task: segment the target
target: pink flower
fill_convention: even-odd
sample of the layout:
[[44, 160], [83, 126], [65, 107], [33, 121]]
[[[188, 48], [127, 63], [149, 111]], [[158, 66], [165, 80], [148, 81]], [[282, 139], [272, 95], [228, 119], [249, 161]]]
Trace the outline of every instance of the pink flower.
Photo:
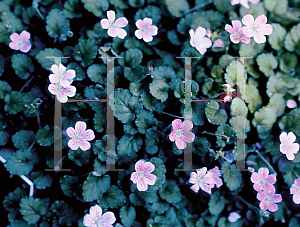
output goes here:
[[200, 26], [196, 29], [195, 33], [193, 29], [190, 29], [189, 33], [191, 37], [191, 38], [190, 42], [191, 46], [196, 47], [196, 48], [202, 55], [208, 50], [206, 49], [212, 46], [212, 43], [210, 39], [206, 37], [205, 38], [206, 33], [206, 29]]
[[300, 177], [299, 179], [295, 179], [294, 183], [290, 189], [290, 194], [293, 194], [293, 199], [294, 203], [299, 204], [300, 204]]
[[90, 214], [86, 214], [84, 217], [84, 219], [83, 224], [88, 227], [113, 227], [113, 225], [112, 225], [116, 220], [116, 219], [113, 212], [107, 212], [102, 215], [102, 210], [100, 206], [96, 205], [90, 208]]
[[49, 79], [51, 83], [60, 83], [61, 86], [65, 87], [69, 87], [72, 82], [74, 81], [71, 79], [75, 77], [75, 70], [67, 70], [66, 72], [66, 67], [64, 67], [60, 62], [59, 67], [55, 64], [52, 65], [51, 70], [52, 70], [54, 74], [50, 74]]
[[228, 217], [228, 220], [233, 223], [234, 222], [235, 222], [242, 217], [236, 212], [231, 212]]
[[294, 100], [290, 99], [287, 101], [287, 107], [289, 108], [293, 108], [297, 107], [297, 104]]
[[68, 145], [72, 150], [77, 150], [79, 146], [80, 148], [80, 149], [84, 151], [88, 150], [91, 146], [89, 142], [86, 142], [92, 140], [96, 137], [95, 136], [93, 130], [90, 129], [86, 130], [86, 123], [82, 121], [77, 121], [77, 122], [75, 125], [75, 129], [71, 127], [69, 127], [66, 131], [68, 135], [71, 139], [69, 140]]
[[108, 21], [107, 19], [102, 19], [101, 21], [101, 25], [103, 29], [108, 29], [108, 35], [112, 37], [116, 37], [117, 36], [122, 39], [127, 35], [127, 32], [123, 29], [120, 27], [125, 27], [128, 23], [127, 19], [124, 17], [118, 18], [115, 22], [115, 12], [112, 10], [108, 11], [107, 12]]
[[206, 35], [209, 39], [210, 38], [212, 34], [210, 29], [207, 29], [206, 31]]
[[250, 14], [246, 14], [242, 19], [243, 24], [247, 25], [243, 27], [243, 32], [245, 36], [250, 37], [254, 36], [254, 39], [256, 43], [262, 43], [266, 42], [266, 38], [265, 35], [269, 35], [272, 33], [273, 29], [271, 25], [270, 24], [266, 24], [267, 22], [267, 17], [263, 14], [259, 16], [254, 20], [253, 16]]
[[140, 161], [136, 162], [135, 167], [136, 172], [132, 172], [130, 180], [134, 182], [133, 183], [137, 184], [137, 189], [140, 191], [145, 191], [148, 189], [148, 185], [154, 185], [156, 181], [157, 177], [153, 174], [149, 174], [154, 171], [155, 167], [151, 162], [145, 162], [142, 160], [138, 160]]
[[215, 183], [214, 176], [212, 172], [207, 172], [207, 167], [203, 167], [203, 168], [197, 170], [197, 173], [193, 172], [192, 171], [190, 177], [189, 182], [193, 184], [195, 184], [191, 187], [190, 187], [193, 191], [197, 193], [199, 190], [199, 188], [208, 193], [211, 194], [211, 188], [213, 188]]
[[224, 47], [224, 44], [222, 40], [221, 39], [217, 39], [214, 43], [212, 47]]
[[12, 41], [9, 45], [10, 48], [15, 50], [19, 50], [25, 53], [26, 53], [31, 49], [31, 45], [29, 40], [30, 36], [30, 33], [26, 31], [22, 31], [20, 35], [19, 35], [16, 33], [11, 34], [10, 37], [10, 38]]
[[253, 186], [255, 190], [259, 192], [260, 191], [264, 190], [265, 191], [269, 191], [273, 189], [273, 187], [275, 191], [275, 189], [273, 185], [276, 181], [276, 176], [273, 174], [269, 175], [269, 170], [266, 168], [260, 168], [258, 172], [259, 173], [253, 172], [251, 176], [251, 180], [254, 184]]
[[56, 95], [57, 99], [62, 103], [66, 103], [68, 99], [67, 96], [71, 97], [75, 96], [76, 90], [76, 88], [74, 86], [64, 87], [61, 86], [60, 83], [52, 83], [48, 86], [48, 90], [49, 90], [51, 94]]
[[294, 155], [294, 154], [298, 153], [299, 149], [299, 145], [298, 143], [294, 143], [296, 139], [296, 137], [293, 132], [289, 132], [289, 134], [285, 133], [287, 132], [282, 132], [284, 133], [281, 133], [280, 138], [281, 143], [280, 146], [280, 151], [284, 154], [286, 154], [288, 160], [292, 160], [295, 158]]
[[136, 25], [138, 29], [138, 30], [135, 31], [135, 35], [138, 39], [142, 39], [142, 37], [145, 42], [151, 42], [153, 39], [152, 35], [153, 36], [157, 35], [158, 29], [156, 26], [152, 25], [152, 19], [150, 18], [143, 18], [145, 19], [141, 20], [140, 19], [136, 21]]
[[174, 131], [171, 132], [169, 136], [169, 138], [173, 143], [175, 140], [175, 143], [178, 149], [185, 149], [186, 147], [186, 142], [188, 142], [190, 143], [194, 141], [195, 135], [194, 133], [188, 131], [191, 130], [193, 128], [193, 124], [191, 121], [187, 120], [186, 120], [182, 123], [183, 122], [179, 119], [175, 119], [177, 120], [172, 121], [172, 126]]
[[261, 210], [265, 210], [269, 209], [269, 211], [274, 212], [278, 209], [278, 206], [275, 204], [273, 203], [278, 203], [282, 201], [282, 198], [280, 194], [275, 194], [275, 188], [273, 187], [270, 191], [266, 192], [260, 191], [257, 195], [257, 199], [261, 201], [259, 206]]
[[[247, 8], [249, 8], [248, 1], [248, 0], [231, 0], [231, 5], [235, 5], [240, 3], [241, 5]], [[261, 0], [249, 0], [250, 2], [254, 4], [256, 4]]]
[[231, 33], [230, 38], [233, 43], [239, 43], [241, 40], [244, 43], [248, 44], [249, 43], [251, 39], [243, 34], [243, 31], [241, 26], [241, 22], [238, 20], [232, 20], [232, 23], [233, 27], [227, 24], [225, 26], [225, 30], [230, 33]]
[[217, 187], [218, 188], [223, 185], [222, 179], [219, 177], [222, 175], [221, 172], [217, 166], [216, 166], [212, 169], [208, 171], [211, 172], [213, 175], [214, 183]]

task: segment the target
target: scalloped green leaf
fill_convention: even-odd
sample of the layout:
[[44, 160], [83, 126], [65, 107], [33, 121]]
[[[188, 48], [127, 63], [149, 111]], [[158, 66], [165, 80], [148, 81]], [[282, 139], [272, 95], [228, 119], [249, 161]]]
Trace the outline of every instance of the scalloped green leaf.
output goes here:
[[19, 112], [24, 110], [25, 108], [25, 104], [28, 102], [28, 98], [26, 94], [21, 92], [13, 91], [11, 93], [7, 93], [4, 98], [4, 100], [6, 103], [4, 107], [5, 111], [9, 113], [10, 114], [16, 114]]
[[19, 149], [22, 149], [27, 150], [34, 141], [35, 139], [35, 133], [32, 131], [24, 130], [20, 130], [20, 131], [15, 133], [12, 137], [12, 141], [13, 141], [15, 147]]
[[156, 80], [149, 84], [150, 94], [151, 92], [152, 96], [161, 101], [164, 102], [166, 101], [168, 97], [168, 93], [169, 87], [167, 83], [162, 80]]
[[101, 16], [104, 11], [108, 10], [109, 4], [110, 3], [106, 0], [100, 0], [102, 1], [96, 0], [81, 0], [84, 5], [84, 8], [88, 11], [92, 13], [97, 17]]
[[264, 3], [264, 7], [269, 11], [277, 14], [282, 14], [286, 12], [287, 10], [288, 5], [288, 1], [286, 0], [266, 0], [262, 3]]
[[49, 36], [55, 39], [62, 37], [66, 38], [68, 31], [70, 31], [70, 23], [63, 12], [58, 9], [52, 9], [49, 13], [47, 17], [46, 16], [46, 21], [47, 25], [46, 26], [46, 30]]
[[286, 84], [282, 78], [277, 74], [273, 76], [270, 76], [268, 81], [267, 84], [267, 93], [269, 97], [277, 93], [283, 94], [284, 95], [286, 93], [287, 89]]
[[17, 151], [17, 152], [10, 155], [7, 160], [5, 164], [6, 169], [12, 174], [25, 175], [27, 175], [32, 169], [34, 165], [37, 161], [37, 159], [35, 155], [28, 151], [20, 150]]
[[170, 203], [176, 203], [180, 201], [181, 197], [180, 189], [179, 188], [177, 184], [172, 180], [167, 180], [159, 190], [159, 194], [161, 197], [163, 199]]
[[286, 100], [284, 100], [283, 95], [284, 94], [276, 94], [278, 93], [275, 94], [271, 96], [268, 104], [267, 107], [274, 107], [276, 109], [276, 113], [277, 117], [281, 116], [284, 112], [286, 107]]
[[206, 116], [208, 120], [211, 124], [219, 125], [226, 122], [228, 117], [226, 111], [223, 109], [219, 109], [219, 104], [216, 102], [210, 102], [206, 104], [205, 113]]
[[229, 122], [232, 127], [236, 130], [237, 130], [237, 137], [242, 140], [247, 138], [247, 134], [244, 134], [250, 131], [250, 122], [245, 116], [241, 115], [236, 115], [236, 116], [231, 118]]
[[265, 53], [261, 54], [257, 57], [257, 63], [259, 67], [260, 71], [264, 73], [266, 77], [270, 77], [270, 76], [274, 75], [274, 71], [273, 70], [277, 68], [278, 64], [278, 63], [275, 57], [271, 54], [263, 54]]
[[12, 66], [14, 69], [16, 74], [22, 79], [28, 79], [31, 74], [34, 70], [34, 67], [32, 63], [31, 58], [24, 54], [16, 54], [14, 55], [13, 55], [11, 60], [12, 64]]
[[188, 10], [190, 9], [189, 3], [185, 0], [179, 0], [175, 1], [171, 0], [165, 0], [165, 5], [166, 3], [167, 8], [172, 15], [172, 16], [176, 17], [180, 17], [183, 16], [183, 13]]
[[141, 110], [136, 116], [136, 118], [135, 123], [138, 128], [138, 131], [143, 134], [145, 134], [148, 129], [154, 126], [157, 126], [158, 122], [154, 116], [151, 112], [145, 110]]
[[277, 117], [276, 113], [276, 109], [273, 107], [269, 108], [267, 107], [263, 107], [254, 113], [254, 119], [253, 117], [252, 123], [257, 129], [258, 133], [264, 133], [270, 131], [273, 126], [273, 125], [276, 121]]
[[54, 141], [54, 134], [53, 130], [50, 130], [50, 127], [47, 125], [40, 129], [39, 129], [35, 137], [36, 137], [37, 141], [40, 146], [50, 146]]
[[5, 81], [0, 81], [0, 99], [4, 99], [4, 98], [7, 92], [8, 93], [12, 91], [10, 90], [12, 90], [10, 85]]
[[74, 59], [81, 62], [82, 67], [86, 67], [92, 64], [94, 59], [97, 55], [97, 47], [96, 43], [92, 40], [91, 39], [85, 40], [83, 39], [75, 46], [74, 51]]
[[[36, 56], [37, 61], [40, 63], [43, 68], [50, 71], [51, 66], [54, 64], [55, 64], [55, 58], [53, 57], [64, 57], [63, 53], [59, 49], [53, 48], [47, 48], [40, 51], [39, 52]], [[67, 60], [66, 58], [61, 58], [61, 63], [64, 64], [68, 61]]]
[[288, 52], [287, 52], [280, 54], [280, 69], [284, 72], [289, 73], [293, 73], [295, 70], [298, 64], [298, 58], [296, 54]]
[[232, 171], [228, 169], [235, 169], [237, 168], [235, 164], [231, 164], [228, 162], [224, 162], [222, 165], [221, 171], [223, 176], [224, 182], [225, 182], [227, 187], [228, 187], [230, 191], [234, 191], [240, 187], [241, 187], [242, 181], [242, 175], [240, 171]]
[[216, 191], [211, 195], [210, 200], [208, 206], [209, 204], [209, 210], [211, 214], [215, 215], [219, 215], [225, 207], [225, 203], [227, 203], [227, 201], [222, 195], [221, 196], [219, 191]]
[[149, 154], [154, 154], [158, 151], [158, 147], [157, 145], [160, 140], [159, 136], [159, 131], [153, 128], [148, 128], [146, 132], [145, 145], [145, 151]]
[[155, 190], [160, 189], [163, 184], [164, 183], [166, 178], [165, 174], [166, 172], [166, 168], [163, 162], [160, 158], [154, 157], [150, 159], [150, 162], [155, 166], [155, 170], [150, 174], [154, 174], [157, 178], [157, 179], [154, 185], [150, 185], [149, 184], [148, 189]]
[[24, 220], [26, 220], [29, 224], [39, 222], [37, 221], [41, 218], [40, 217], [45, 215], [47, 210], [46, 204], [38, 198], [30, 197], [26, 197], [21, 199], [20, 207], [21, 209], [20, 210], [23, 216]]
[[96, 112], [93, 119], [94, 123], [94, 127], [96, 131], [100, 133], [103, 132], [106, 126], [106, 117], [103, 112]]
[[47, 174], [44, 173], [46, 172], [39, 171], [35, 171], [30, 174], [31, 179], [33, 180], [34, 186], [38, 189], [46, 189], [46, 188], [51, 186], [53, 181], [51, 175]]
[[[179, 85], [178, 83], [174, 91], [174, 95], [177, 99], [178, 97], [183, 104], [184, 102], [185, 98], [185, 85], [184, 83], [180, 83]], [[191, 87], [191, 95], [192, 99], [194, 99], [198, 93], [199, 89], [199, 87], [198, 83], [193, 80], [192, 79], [192, 83], [189, 81], [187, 82], [189, 87], [190, 85]]]
[[142, 138], [138, 136], [126, 135], [127, 134], [123, 135], [121, 139], [119, 140], [117, 148], [117, 154], [121, 156], [131, 156], [135, 154], [135, 153], [139, 151], [143, 143]]
[[[261, 53], [264, 48], [266, 44], [267, 43], [258, 44], [253, 40], [255, 39], [251, 39], [250, 43], [248, 44], [244, 44], [243, 42], [240, 46], [239, 52], [239, 56], [249, 56], [254, 58], [257, 54]], [[253, 63], [253, 59], [245, 59], [246, 62], [250, 62], [251, 64]], [[242, 8], [244, 8], [243, 6]]]
[[128, 0], [129, 5], [133, 7], [142, 7], [144, 5], [145, 1], [146, 0]]
[[114, 185], [111, 185], [107, 191], [103, 194], [103, 196], [98, 199], [98, 202], [102, 209], [110, 208], [112, 209], [117, 208], [125, 204], [126, 202], [126, 198], [122, 190], [118, 189], [118, 187]]
[[82, 16], [82, 12], [80, 10], [80, 1], [78, 0], [67, 0], [64, 4], [64, 9], [63, 11], [66, 16], [71, 19], [74, 18], [78, 18]]
[[82, 188], [83, 190], [82, 194], [85, 201], [87, 202], [91, 202], [93, 201], [101, 198], [103, 194], [104, 193], [110, 188], [113, 186], [110, 186], [110, 180], [111, 182], [110, 176], [106, 175], [100, 176], [95, 176], [90, 174], [87, 178], [87, 179], [83, 184]]
[[[262, 104], [262, 99], [257, 88], [253, 85], [249, 84], [246, 84], [245, 91], [245, 95], [243, 94], [242, 93], [243, 99], [247, 102], [249, 110], [252, 114], [257, 110], [255, 109], [259, 108]], [[231, 106], [233, 106], [232, 104]], [[247, 107], [246, 108], [247, 110]], [[248, 113], [248, 110], [247, 111]]]
[[285, 43], [285, 48], [289, 51], [293, 52], [294, 50], [299, 56], [300, 52], [300, 23], [292, 27], [292, 28], [288, 34], [286, 35], [284, 45]]
[[272, 23], [273, 31], [268, 37], [268, 41], [274, 50], [280, 50], [284, 45], [284, 41], [286, 34], [286, 29], [279, 24], [275, 23]]
[[68, 158], [73, 161], [74, 161], [75, 164], [79, 166], [83, 166], [86, 165], [89, 161], [90, 156], [91, 152], [90, 149], [86, 151], [84, 151], [79, 148], [76, 150], [72, 150], [70, 149], [68, 153]]
[[[256, 18], [260, 15], [262, 14], [266, 15], [266, 11], [262, 2], [258, 2], [257, 4], [248, 4], [249, 6], [249, 8], [244, 7], [240, 7], [240, 13], [241, 17], [243, 17], [247, 14], [251, 14], [254, 18]], [[248, 55], [239, 55], [242, 56], [250, 56]]]
[[106, 83], [106, 67], [103, 65], [96, 64], [92, 64], [92, 65], [88, 67], [87, 72], [87, 74], [91, 81], [102, 84]]
[[77, 177], [69, 176], [65, 175], [65, 176], [60, 177], [60, 185], [62, 190], [64, 194], [70, 197], [72, 197], [74, 196], [75, 188], [77, 188], [77, 182], [79, 181]]
[[7, 142], [10, 136], [10, 134], [6, 131], [0, 131], [0, 146], [4, 146]]
[[134, 20], [137, 21], [139, 19], [143, 20], [146, 16], [147, 17], [152, 19], [152, 24], [158, 24], [161, 18], [161, 9], [159, 7], [152, 5], [148, 5], [143, 9], [139, 9], [136, 14], [135, 13]]
[[131, 207], [124, 206], [122, 207], [121, 208], [119, 214], [121, 221], [124, 226], [124, 227], [128, 227], [132, 226], [133, 223], [136, 217], [136, 212], [134, 207], [130, 206]]
[[299, 137], [300, 135], [300, 129], [298, 125], [299, 125], [300, 117], [300, 108], [295, 108], [295, 109], [291, 111], [287, 114], [282, 117], [279, 121], [278, 126], [279, 124], [280, 129], [288, 132], [292, 132], [297, 136]]
[[14, 190], [14, 191], [9, 193], [9, 194], [5, 196], [3, 202], [3, 206], [5, 209], [7, 211], [11, 213], [11, 212], [15, 212], [17, 210], [14, 208], [18, 207], [22, 198], [26, 197], [26, 193], [27, 194], [24, 190], [19, 187]]
[[[233, 128], [234, 127], [232, 127], [224, 123], [219, 126], [218, 127], [215, 134], [219, 135], [221, 136], [217, 136], [217, 144], [219, 147], [226, 146], [226, 143], [231, 145], [236, 138], [235, 132]], [[223, 136], [227, 136], [229, 139], [230, 140], [226, 140], [228, 139]]]
[[244, 101], [241, 99], [237, 97], [235, 98], [233, 98], [233, 99], [230, 106], [231, 114], [233, 116], [239, 115], [246, 116], [247, 116], [248, 110], [248, 109]]
[[141, 63], [143, 58], [143, 54], [142, 51], [136, 48], [133, 48], [121, 53], [121, 57], [123, 58], [118, 58], [118, 61], [120, 65], [125, 66], [132, 67], [137, 65]]
[[233, 87], [236, 83], [239, 87], [242, 87], [244, 84], [244, 80], [247, 80], [247, 75], [245, 72], [243, 64], [237, 61], [233, 61], [227, 66], [225, 76], [225, 82]]
[[133, 82], [137, 82], [141, 81], [144, 77], [145, 76], [144, 74], [145, 68], [139, 65], [136, 65], [130, 68], [131, 67], [125, 67], [124, 70], [124, 77], [130, 81]]

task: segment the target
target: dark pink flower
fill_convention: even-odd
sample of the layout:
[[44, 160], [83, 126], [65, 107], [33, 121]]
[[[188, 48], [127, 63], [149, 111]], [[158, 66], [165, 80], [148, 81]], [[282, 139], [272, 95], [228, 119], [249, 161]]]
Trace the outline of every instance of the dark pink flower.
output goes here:
[[288, 160], [292, 160], [295, 158], [294, 154], [298, 153], [299, 149], [299, 145], [298, 143], [294, 143], [296, 139], [296, 137], [293, 132], [289, 132], [289, 134], [286, 133], [286, 132], [282, 132], [280, 136], [280, 142], [281, 140], [280, 149], [281, 153], [286, 154]]
[[269, 211], [274, 212], [278, 209], [278, 206], [275, 204], [273, 203], [278, 203], [282, 201], [282, 198], [280, 194], [275, 194], [275, 189], [273, 186], [270, 191], [266, 192], [262, 191], [258, 192], [257, 197], [257, 199], [261, 201], [259, 206], [261, 210], [265, 210], [269, 209]]
[[232, 23], [233, 27], [227, 24], [225, 26], [225, 30], [230, 33], [231, 33], [230, 38], [233, 43], [239, 43], [241, 40], [244, 43], [248, 44], [249, 43], [251, 39], [243, 34], [243, 31], [241, 26], [241, 22], [238, 20], [232, 20]]
[[191, 187], [190, 187], [193, 191], [197, 193], [198, 192], [200, 188], [204, 191], [210, 194], [211, 194], [211, 190], [214, 186], [215, 182], [213, 173], [211, 172], [207, 172], [207, 167], [203, 167], [203, 168], [197, 170], [197, 173], [193, 172], [192, 171], [190, 177], [189, 182], [193, 184], [195, 184]]
[[186, 120], [182, 123], [183, 122], [179, 119], [177, 119], [173, 121], [172, 122], [173, 131], [170, 133], [169, 138], [173, 143], [175, 140], [175, 143], [178, 149], [185, 149], [186, 147], [186, 142], [188, 142], [190, 143], [194, 141], [195, 135], [194, 133], [188, 131], [191, 130], [193, 128], [193, 124], [191, 121], [187, 120]]
[[295, 179], [294, 183], [290, 189], [290, 194], [293, 194], [293, 199], [294, 203], [299, 204], [300, 204], [300, 177], [299, 179]]
[[100, 206], [96, 205], [90, 208], [90, 214], [86, 214], [84, 217], [83, 224], [88, 227], [113, 227], [113, 225], [112, 225], [116, 220], [116, 219], [113, 212], [107, 212], [102, 215], [102, 210]]
[[135, 35], [138, 39], [142, 39], [142, 37], [145, 42], [151, 42], [153, 39], [152, 35], [153, 36], [157, 35], [158, 29], [156, 26], [152, 25], [152, 19], [150, 18], [145, 18], [142, 20], [140, 19], [136, 21], [136, 25], [138, 29], [138, 30], [135, 31]]
[[86, 130], [86, 123], [82, 121], [77, 121], [77, 122], [75, 125], [75, 129], [71, 127], [69, 127], [66, 131], [71, 140], [69, 140], [68, 145], [72, 150], [77, 150], [79, 146], [80, 148], [80, 149], [84, 151], [88, 150], [91, 146], [89, 142], [86, 142], [92, 140], [96, 137], [95, 136], [93, 130], [90, 129]]
[[258, 172], [259, 173], [253, 172], [251, 176], [251, 180], [254, 184], [253, 186], [255, 190], [259, 192], [260, 191], [264, 190], [265, 191], [269, 191], [273, 189], [275, 190], [274, 186], [273, 185], [276, 181], [276, 176], [273, 174], [269, 175], [269, 170], [266, 168], [260, 168]]
[[22, 31], [20, 35], [19, 35], [16, 33], [11, 34], [10, 37], [10, 38], [12, 41], [9, 45], [10, 48], [15, 50], [19, 50], [25, 53], [26, 53], [31, 49], [31, 45], [29, 40], [30, 36], [30, 33], [26, 31]]
[[142, 160], [138, 160], [140, 161], [136, 162], [135, 167], [136, 172], [134, 172], [131, 174], [131, 178], [130, 178], [133, 183], [137, 184], [137, 189], [140, 191], [145, 191], [148, 189], [148, 185], [154, 185], [156, 181], [157, 177], [153, 174], [149, 174], [154, 171], [155, 167], [151, 162], [145, 162]]
[[222, 40], [221, 39], [217, 39], [213, 44], [212, 48], [213, 47], [224, 47], [224, 44]]

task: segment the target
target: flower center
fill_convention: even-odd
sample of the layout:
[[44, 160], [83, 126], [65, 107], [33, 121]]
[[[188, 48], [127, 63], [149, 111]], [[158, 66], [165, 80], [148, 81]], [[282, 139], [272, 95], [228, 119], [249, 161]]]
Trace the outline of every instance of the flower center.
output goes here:
[[266, 203], [269, 203], [271, 201], [270, 196], [266, 196], [264, 199]]
[[143, 171], [139, 171], [137, 174], [138, 177], [141, 178], [142, 178], [144, 174]]
[[255, 32], [258, 32], [257, 29], [258, 31], [258, 27], [257, 26], [253, 26], [252, 30]]
[[296, 186], [295, 189], [295, 193], [300, 193], [300, 187], [298, 186]]
[[146, 32], [146, 28], [145, 30], [144, 26], [141, 30], [142, 32]]
[[97, 227], [101, 227], [102, 225], [102, 223], [101, 218], [98, 218], [94, 223]]
[[58, 93], [62, 93], [63, 88], [62, 87], [59, 83], [57, 86], [57, 91]]
[[177, 137], [181, 137], [183, 133], [182, 130], [177, 130], [175, 134]]
[[77, 134], [74, 136], [75, 141], [80, 141], [81, 139], [81, 135]]
[[233, 34], [235, 38], [239, 38], [240, 37], [239, 33], [235, 32]]
[[287, 144], [282, 144], [282, 148], [285, 150], [287, 150], [288, 146]]
[[197, 181], [198, 184], [200, 185], [202, 182], [202, 178], [198, 178]]
[[263, 186], [265, 184], [265, 180], [264, 179], [260, 179], [260, 184]]
[[18, 46], [21, 47], [23, 46], [23, 42], [20, 40], [18, 40], [17, 43]]

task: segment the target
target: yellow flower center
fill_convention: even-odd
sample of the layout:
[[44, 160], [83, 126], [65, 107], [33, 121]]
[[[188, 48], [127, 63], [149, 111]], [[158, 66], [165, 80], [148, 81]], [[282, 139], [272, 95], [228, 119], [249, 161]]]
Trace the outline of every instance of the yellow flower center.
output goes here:
[[183, 133], [182, 130], [177, 130], [175, 134], [177, 137], [181, 137]]
[[81, 140], [81, 136], [78, 134], [77, 133], [74, 137], [75, 141], [80, 141]]

